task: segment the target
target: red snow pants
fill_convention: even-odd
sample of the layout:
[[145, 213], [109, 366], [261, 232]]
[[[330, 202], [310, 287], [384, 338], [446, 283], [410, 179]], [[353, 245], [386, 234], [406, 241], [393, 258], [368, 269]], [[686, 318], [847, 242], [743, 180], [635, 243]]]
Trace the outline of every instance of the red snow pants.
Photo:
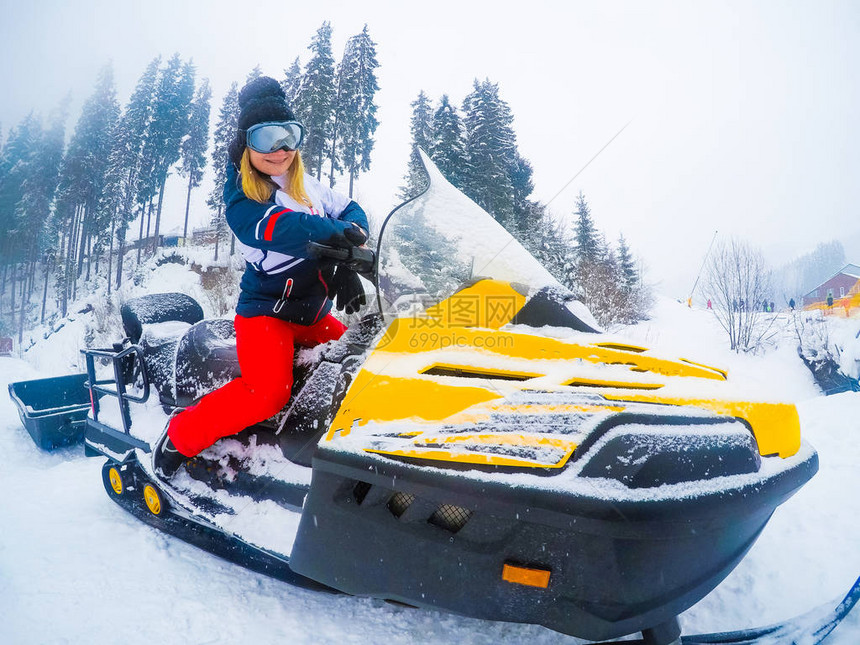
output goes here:
[[168, 430], [168, 435], [179, 452], [188, 457], [194, 456], [223, 437], [235, 434], [249, 426], [269, 418], [281, 410], [290, 399], [293, 375], [294, 344], [312, 346], [339, 338], [347, 328], [330, 314], [316, 324], [309, 326], [300, 325], [269, 316], [244, 317], [237, 315], [234, 322], [241, 376], [201, 398], [198, 403], [186, 409], [171, 419]]

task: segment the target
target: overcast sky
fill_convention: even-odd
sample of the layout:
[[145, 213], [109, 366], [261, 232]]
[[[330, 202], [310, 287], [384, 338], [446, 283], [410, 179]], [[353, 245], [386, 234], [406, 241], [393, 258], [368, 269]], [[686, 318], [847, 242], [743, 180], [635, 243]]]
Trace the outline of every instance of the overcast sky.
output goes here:
[[[346, 40], [366, 24], [379, 49], [379, 126], [371, 171], [359, 181], [357, 199], [378, 217], [394, 205], [408, 154], [410, 103], [423, 88], [434, 101], [446, 92], [458, 106], [476, 78], [494, 80], [514, 112], [519, 148], [535, 167], [535, 198], [547, 203], [558, 218], [569, 218], [577, 192], [584, 191], [599, 227], [614, 241], [621, 231], [648, 268], [648, 278], [671, 296], [688, 294], [713, 234], [741, 236], [762, 247], [775, 265], [813, 249], [817, 243], [843, 235], [851, 239], [848, 261], [860, 262], [860, 189], [860, 1], [701, 2], [448, 2], [277, 2], [36, 0], [29, 2], [0, 0], [0, 121], [4, 135], [33, 108], [46, 117], [69, 91], [73, 97], [70, 131], [101, 67], [112, 60], [120, 102], [124, 106], [147, 62], [157, 55], [193, 58], [199, 76], [211, 79], [214, 115], [231, 81], [242, 82], [255, 64], [279, 80], [296, 56], [307, 62], [309, 41], [323, 20], [330, 20], [334, 31], [333, 49], [338, 60]], [[180, 224], [185, 202], [180, 180], [168, 185], [168, 227]], [[631, 125], [560, 194], [556, 194], [628, 121]], [[195, 223], [204, 223], [206, 182], [195, 199]]]

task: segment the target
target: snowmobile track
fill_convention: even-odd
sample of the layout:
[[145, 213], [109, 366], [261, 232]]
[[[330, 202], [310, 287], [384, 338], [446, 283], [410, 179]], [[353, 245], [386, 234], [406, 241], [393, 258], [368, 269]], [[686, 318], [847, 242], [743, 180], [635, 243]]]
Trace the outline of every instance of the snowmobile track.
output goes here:
[[[105, 479], [105, 487], [109, 496], [121, 507], [140, 520], [155, 528], [226, 560], [294, 586], [311, 590], [338, 594], [340, 592], [292, 571], [289, 565], [289, 559], [248, 543], [236, 536], [228, 535], [213, 527], [181, 517], [167, 508], [158, 517], [149, 511], [144, 503], [139, 497], [129, 493], [117, 496], [109, 487], [109, 483]], [[141, 489], [148, 478], [139, 466], [135, 465], [136, 473]], [[104, 468], [117, 465], [108, 461]]]

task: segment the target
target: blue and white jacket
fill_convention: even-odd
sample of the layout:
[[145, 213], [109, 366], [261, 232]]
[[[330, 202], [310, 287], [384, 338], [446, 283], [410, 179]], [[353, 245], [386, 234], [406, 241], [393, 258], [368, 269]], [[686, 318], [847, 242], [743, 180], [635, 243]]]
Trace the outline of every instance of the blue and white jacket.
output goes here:
[[[316, 259], [308, 257], [306, 248], [309, 241], [345, 247], [351, 246], [342, 233], [354, 223], [368, 231], [366, 214], [357, 203], [323, 185], [306, 173], [304, 177], [305, 189], [312, 203], [312, 208], [295, 201], [282, 190], [274, 190], [270, 202], [263, 204], [246, 197], [241, 186], [241, 178], [233, 163], [228, 161], [227, 179], [224, 189], [227, 222], [238, 240], [240, 250], [246, 262], [236, 314], [246, 317], [267, 315], [304, 325], [312, 325], [327, 315], [332, 305], [324, 273]], [[279, 186], [282, 178], [272, 177]]]

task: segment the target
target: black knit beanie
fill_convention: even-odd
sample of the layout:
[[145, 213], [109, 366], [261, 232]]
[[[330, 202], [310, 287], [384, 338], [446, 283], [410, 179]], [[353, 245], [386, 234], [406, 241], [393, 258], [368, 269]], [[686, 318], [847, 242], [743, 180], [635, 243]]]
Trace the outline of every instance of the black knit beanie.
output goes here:
[[238, 94], [238, 101], [240, 112], [238, 119], [238, 130], [234, 139], [229, 148], [229, 155], [232, 162], [238, 167], [246, 144], [246, 130], [255, 124], [272, 121], [295, 121], [295, 116], [286, 103], [286, 96], [278, 81], [270, 77], [262, 76], [248, 82]]

